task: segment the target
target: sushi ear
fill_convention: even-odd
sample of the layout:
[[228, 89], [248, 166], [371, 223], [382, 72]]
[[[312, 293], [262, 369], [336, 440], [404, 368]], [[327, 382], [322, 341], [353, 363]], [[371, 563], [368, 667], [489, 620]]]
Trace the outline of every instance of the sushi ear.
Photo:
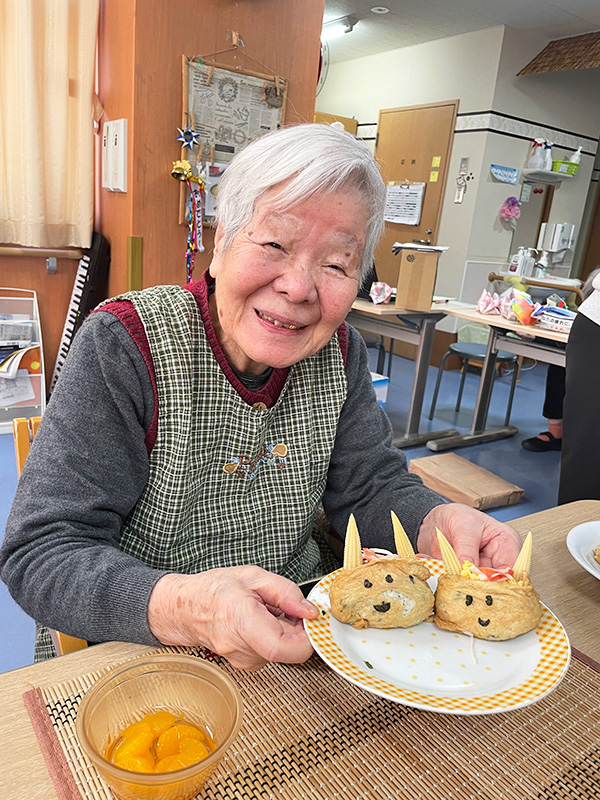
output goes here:
[[403, 527], [394, 511], [391, 511], [391, 516], [393, 525], [395, 546], [398, 556], [405, 558], [415, 558], [415, 553], [410, 541]]
[[532, 533], [529, 532], [513, 567], [513, 575], [515, 580], [518, 581], [523, 579], [524, 575], [530, 571], [532, 552]]
[[460, 575], [461, 571], [461, 564], [454, 550], [448, 541], [437, 527], [436, 528], [437, 536], [441, 551], [446, 573], [452, 575]]
[[346, 569], [352, 569], [362, 564], [362, 552], [360, 538], [354, 515], [351, 514], [348, 522], [345, 539], [343, 567]]

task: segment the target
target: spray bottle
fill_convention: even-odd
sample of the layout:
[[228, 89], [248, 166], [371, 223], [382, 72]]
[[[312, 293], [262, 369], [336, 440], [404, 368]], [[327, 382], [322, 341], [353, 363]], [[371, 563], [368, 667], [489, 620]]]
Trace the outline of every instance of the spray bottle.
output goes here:
[[533, 140], [532, 145], [532, 152], [528, 161], [528, 169], [544, 169], [544, 139], [538, 137]]
[[553, 159], [552, 154], [552, 149], [553, 143], [548, 141], [547, 141], [545, 145], [544, 154], [544, 164], [543, 169], [550, 171], [552, 170], [552, 163]]
[[569, 161], [570, 163], [579, 164], [580, 164], [581, 160], [581, 156], [582, 146], [579, 146], [577, 150], [570, 156]]
[[524, 277], [532, 277], [534, 272], [535, 266], [535, 258], [534, 253], [539, 252], [534, 248], [527, 248], [524, 256], [522, 269], [521, 270], [521, 275]]
[[548, 255], [547, 251], [542, 251], [542, 255], [538, 261], [536, 266], [534, 277], [541, 279], [545, 279], [547, 275], [548, 261]]
[[525, 255], [525, 249], [521, 245], [518, 249], [518, 252], [513, 255], [509, 264], [508, 271], [516, 275], [520, 275], [522, 270], [523, 262]]

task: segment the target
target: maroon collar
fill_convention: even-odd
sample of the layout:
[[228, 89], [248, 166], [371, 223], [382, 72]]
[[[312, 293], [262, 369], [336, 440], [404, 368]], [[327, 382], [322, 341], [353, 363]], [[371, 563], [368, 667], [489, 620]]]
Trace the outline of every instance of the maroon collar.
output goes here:
[[274, 368], [266, 384], [260, 389], [256, 391], [251, 391], [244, 386], [230, 365], [219, 343], [213, 326], [209, 308], [209, 297], [213, 290], [215, 281], [207, 269], [199, 280], [184, 287], [190, 291], [196, 300], [204, 326], [207, 340], [220, 367], [232, 386], [245, 402], [251, 405], [262, 403], [268, 407], [272, 407], [278, 398], [289, 373], [289, 368], [278, 369]]

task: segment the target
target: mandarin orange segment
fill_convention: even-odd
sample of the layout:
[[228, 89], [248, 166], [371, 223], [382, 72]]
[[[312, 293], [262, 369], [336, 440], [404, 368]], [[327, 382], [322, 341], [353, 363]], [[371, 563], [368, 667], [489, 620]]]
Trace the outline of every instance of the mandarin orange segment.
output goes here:
[[192, 725], [184, 723], [176, 723], [173, 727], [178, 731], [181, 742], [188, 739], [194, 739], [204, 741], [205, 737], [202, 731], [196, 727]]
[[146, 719], [141, 720], [141, 721], [131, 724], [121, 731], [121, 737], [125, 739], [131, 738], [138, 735], [138, 733], [143, 732], [147, 732], [148, 728], [148, 723]]
[[139, 722], [133, 723], [121, 731], [121, 738], [112, 752], [112, 760], [116, 765], [134, 772], [168, 772], [191, 766], [206, 758], [216, 748], [211, 736], [194, 725], [183, 722], [182, 717], [178, 718], [170, 712], [162, 710], [148, 714]]
[[177, 717], [173, 713], [163, 710], [148, 714], [143, 719], [150, 724], [155, 738], [159, 737], [164, 732], [175, 724]]
[[114, 755], [115, 759], [124, 757], [145, 755], [150, 748], [154, 743], [154, 738], [151, 726], [146, 722], [142, 721], [131, 726], [123, 732], [123, 738], [115, 750]]
[[180, 735], [177, 729], [180, 726], [174, 726], [169, 728], [160, 735], [156, 743], [156, 754], [158, 759], [161, 760], [166, 757], [179, 753], [180, 747]]
[[160, 773], [172, 771], [181, 768], [178, 762], [179, 756], [178, 754], [174, 754], [165, 757], [157, 761], [154, 771], [157, 773]]
[[190, 738], [181, 742], [180, 757], [186, 761], [188, 766], [205, 758], [211, 753], [205, 744], [197, 739]]
[[151, 773], [155, 771], [155, 760], [148, 750], [146, 753], [139, 755], [131, 755], [115, 756], [113, 760], [116, 765], [128, 770], [136, 772], [142, 772]]

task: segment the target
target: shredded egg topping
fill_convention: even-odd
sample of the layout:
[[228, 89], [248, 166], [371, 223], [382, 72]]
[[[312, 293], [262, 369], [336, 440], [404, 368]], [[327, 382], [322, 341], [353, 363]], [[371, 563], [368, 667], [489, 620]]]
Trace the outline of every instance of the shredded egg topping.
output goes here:
[[498, 569], [483, 567], [479, 567], [468, 561], [464, 561], [462, 567], [460, 575], [464, 578], [471, 580], [486, 581], [509, 581], [514, 582], [513, 571], [509, 568]]

